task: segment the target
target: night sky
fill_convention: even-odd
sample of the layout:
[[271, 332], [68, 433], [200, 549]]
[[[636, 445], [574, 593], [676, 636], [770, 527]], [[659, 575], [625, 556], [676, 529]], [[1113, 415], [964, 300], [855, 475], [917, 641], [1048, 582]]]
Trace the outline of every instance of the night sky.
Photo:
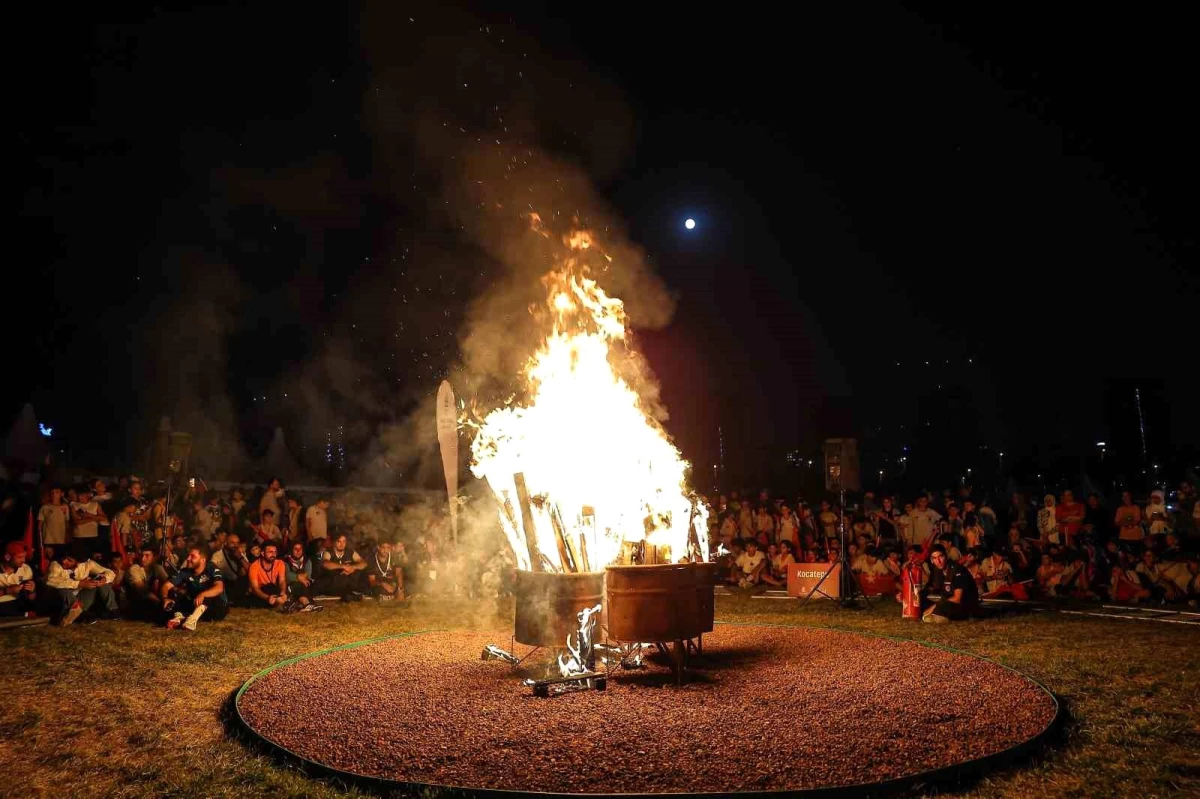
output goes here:
[[880, 464], [908, 447], [936, 483], [1008, 450], [1011, 468], [1059, 468], [1107, 437], [1134, 458], [1128, 398], [1142, 390], [1152, 457], [1196, 450], [1197, 136], [1186, 26], [1169, 15], [1097, 16], [861, 9], [739, 14], [737, 6], [648, 17], [647, 6], [555, 6], [553, 13], [513, 16], [387, 3], [329, 11], [263, 3], [187, 12], [22, 10], [14, 21], [17, 220], [10, 292], [5, 419], [30, 400], [75, 460], [95, 466], [133, 464], [162, 414], [251, 457], [262, 454], [277, 424], [303, 461], [319, 463], [328, 432], [341, 426], [352, 457], [412, 433], [403, 423], [456, 367], [467, 308], [505, 273], [484, 231], [515, 206], [492, 201], [528, 179], [543, 208], [570, 215], [573, 201], [541, 185], [552, 162], [579, 172], [677, 299], [670, 324], [638, 333], [671, 415], [666, 425], [690, 460], [712, 466], [723, 430], [731, 480], [776, 480], [787, 450], [815, 451], [824, 435], [858, 435]]

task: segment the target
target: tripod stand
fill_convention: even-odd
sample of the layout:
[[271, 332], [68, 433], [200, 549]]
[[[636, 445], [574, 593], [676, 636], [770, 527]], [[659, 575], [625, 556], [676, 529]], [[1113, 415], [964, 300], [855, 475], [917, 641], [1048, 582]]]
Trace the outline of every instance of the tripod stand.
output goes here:
[[848, 547], [844, 513], [845, 503], [845, 489], [839, 485], [839, 512], [838, 529], [840, 546], [837, 559], [831, 563], [829, 568], [812, 589], [803, 599], [800, 606], [804, 607], [815, 595], [819, 594], [828, 599], [835, 599], [821, 588], [835, 570], [839, 571], [839, 580], [838, 603], [840, 607], [859, 609], [858, 600], [862, 600], [868, 608], [873, 606], [871, 601], [863, 591], [858, 581], [851, 570], [851, 566], [846, 556]]

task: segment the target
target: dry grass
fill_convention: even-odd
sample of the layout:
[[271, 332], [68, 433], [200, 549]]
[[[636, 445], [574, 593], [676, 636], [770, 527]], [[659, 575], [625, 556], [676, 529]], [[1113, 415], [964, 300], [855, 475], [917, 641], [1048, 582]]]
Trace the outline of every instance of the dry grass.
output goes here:
[[[224, 623], [204, 624], [195, 635], [126, 622], [67, 629], [33, 628], [0, 633], [6, 658], [6, 709], [0, 716], [0, 794], [60, 795], [64, 792], [101, 796], [355, 796], [362, 790], [308, 777], [294, 767], [252, 750], [228, 733], [220, 714], [234, 689], [259, 670], [296, 654], [403, 631], [436, 628], [504, 629], [507, 606], [471, 616], [472, 608], [420, 599], [406, 609], [371, 603], [334, 606], [323, 613], [276, 617], [264, 611], [235, 610]], [[988, 797], [1041, 796], [1067, 797], [1200, 795], [1199, 635], [1194, 627], [1039, 614], [957, 625], [923, 625], [902, 621], [894, 603], [868, 611], [844, 611], [812, 605], [803, 610], [768, 600], [719, 598], [718, 617], [731, 622], [825, 625], [918, 639], [971, 651], [1025, 671], [1066, 699], [1072, 715], [1063, 746], [1034, 765], [993, 773], [960, 795]]]

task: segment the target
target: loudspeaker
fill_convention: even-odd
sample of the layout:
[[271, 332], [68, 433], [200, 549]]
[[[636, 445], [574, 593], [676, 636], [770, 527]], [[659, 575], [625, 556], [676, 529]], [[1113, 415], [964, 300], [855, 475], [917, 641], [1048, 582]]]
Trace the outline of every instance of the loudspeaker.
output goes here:
[[861, 480], [856, 439], [848, 438], [833, 438], [826, 440], [823, 446], [825, 465], [825, 486], [828, 491], [835, 492], [843, 490], [850, 491], [861, 491]]

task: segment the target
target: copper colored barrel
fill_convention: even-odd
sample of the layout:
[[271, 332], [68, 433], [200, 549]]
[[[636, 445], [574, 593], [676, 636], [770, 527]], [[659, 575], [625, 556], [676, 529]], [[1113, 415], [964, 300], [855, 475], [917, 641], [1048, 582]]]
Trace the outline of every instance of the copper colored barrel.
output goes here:
[[515, 585], [515, 612], [514, 637], [520, 643], [531, 646], [564, 647], [568, 633], [573, 635], [578, 632], [578, 613], [585, 608], [603, 604], [604, 572], [570, 573], [562, 574], [541, 572], [517, 571]]
[[716, 584], [719, 572], [719, 563], [693, 563], [692, 567], [695, 573], [695, 586], [697, 594], [697, 601], [701, 627], [702, 632], [712, 632], [714, 628], [715, 612], [714, 588]]
[[662, 564], [664, 565], [609, 566], [606, 571], [606, 591], [609, 638], [626, 642], [661, 642], [691, 639], [701, 634], [703, 627], [698, 601], [697, 582], [699, 572], [690, 564]]

